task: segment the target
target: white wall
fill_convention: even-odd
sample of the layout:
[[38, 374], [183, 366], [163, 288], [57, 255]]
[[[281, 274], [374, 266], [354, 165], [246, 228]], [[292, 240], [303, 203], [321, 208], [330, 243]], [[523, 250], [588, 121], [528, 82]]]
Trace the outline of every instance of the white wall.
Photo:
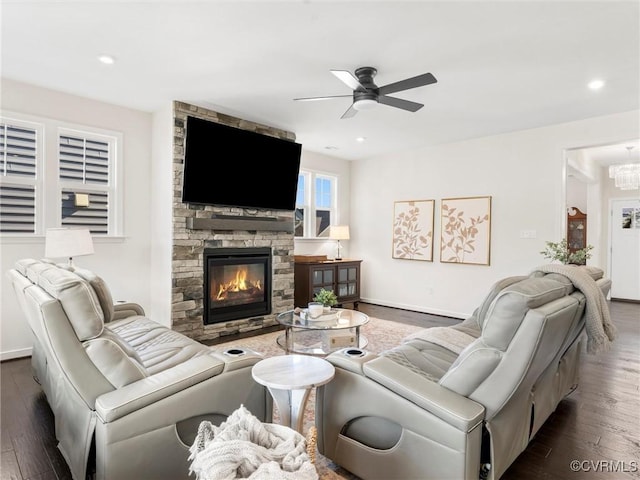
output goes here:
[[588, 184], [579, 180], [574, 177], [568, 177], [566, 183], [566, 206], [569, 208], [573, 207], [578, 208], [582, 213], [587, 213], [587, 209], [588, 197], [587, 192]]
[[169, 103], [153, 114], [152, 127], [152, 158], [150, 181], [151, 195], [150, 215], [151, 219], [151, 275], [150, 279], [151, 297], [148, 315], [156, 321], [171, 328], [172, 280], [173, 199], [173, 135], [174, 127], [173, 104]]
[[[505, 276], [526, 274], [547, 261], [539, 254], [547, 240], [559, 241], [564, 235], [566, 220], [564, 175], [565, 171], [564, 151], [568, 149], [610, 143], [637, 136], [640, 127], [638, 110], [547, 127], [476, 139], [353, 162], [351, 166], [351, 257], [362, 259], [362, 296], [364, 301], [462, 318], [470, 314], [481, 301], [491, 284]], [[440, 198], [492, 195], [491, 266], [439, 263]], [[394, 200], [436, 199], [434, 262], [391, 259], [393, 212]], [[536, 230], [536, 239], [519, 238], [521, 230]]]
[[[119, 132], [123, 133], [124, 203], [124, 237], [117, 239], [98, 239], [94, 241], [95, 255], [76, 258], [77, 265], [91, 269], [104, 278], [111, 288], [114, 299], [138, 302], [144, 307], [148, 308], [151, 296], [149, 284], [150, 268], [150, 212], [151, 114], [132, 110], [9, 80], [2, 79], [1, 109], [5, 111], [65, 121], [70, 123]], [[7, 359], [30, 354], [32, 338], [5, 274], [19, 258], [42, 258], [44, 253], [44, 237], [11, 239], [6, 237], [1, 238], [0, 277], [2, 284], [2, 303], [0, 311], [0, 359]], [[55, 188], [55, 182], [45, 187]], [[52, 157], [44, 161], [56, 161]]]
[[[319, 173], [323, 173], [338, 176], [337, 188], [339, 201], [338, 205], [339, 211], [339, 216], [334, 224], [341, 225], [350, 225], [351, 212], [350, 208], [350, 175], [351, 161], [341, 159], [303, 150], [301, 158], [301, 169], [306, 169]], [[299, 255], [325, 255], [329, 258], [335, 258], [337, 251], [337, 244], [336, 240], [320, 239], [306, 239], [294, 238], [294, 254]], [[351, 258], [349, 253], [351, 240], [343, 240], [341, 252], [343, 258]], [[353, 232], [349, 233], [353, 239]]]

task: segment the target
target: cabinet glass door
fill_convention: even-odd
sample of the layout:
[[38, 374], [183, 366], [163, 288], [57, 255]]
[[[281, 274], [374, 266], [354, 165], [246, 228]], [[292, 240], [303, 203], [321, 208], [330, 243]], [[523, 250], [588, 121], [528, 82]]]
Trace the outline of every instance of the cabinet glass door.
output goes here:
[[314, 286], [325, 285], [333, 285], [333, 269], [317, 269], [312, 272], [312, 282]]

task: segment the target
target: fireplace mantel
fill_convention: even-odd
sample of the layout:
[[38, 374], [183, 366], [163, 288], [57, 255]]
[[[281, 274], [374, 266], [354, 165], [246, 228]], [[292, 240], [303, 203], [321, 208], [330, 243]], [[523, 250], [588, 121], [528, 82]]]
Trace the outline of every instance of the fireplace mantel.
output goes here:
[[289, 233], [293, 233], [294, 229], [292, 218], [279, 218], [275, 217], [269, 218], [259, 218], [244, 216], [228, 216], [224, 215], [211, 218], [195, 218], [191, 217], [186, 219], [186, 228], [194, 230], [212, 230], [233, 231], [237, 230], [254, 231], [276, 231]]

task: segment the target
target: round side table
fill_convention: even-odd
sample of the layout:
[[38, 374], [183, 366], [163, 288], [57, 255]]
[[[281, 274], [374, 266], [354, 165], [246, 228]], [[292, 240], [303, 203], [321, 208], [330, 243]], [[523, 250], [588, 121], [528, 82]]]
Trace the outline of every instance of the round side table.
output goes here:
[[302, 433], [305, 406], [312, 388], [328, 383], [335, 376], [335, 369], [333, 365], [324, 359], [310, 356], [293, 354], [272, 357], [261, 360], [252, 367], [252, 376], [256, 382], [267, 387], [275, 403], [281, 418], [281, 423]]

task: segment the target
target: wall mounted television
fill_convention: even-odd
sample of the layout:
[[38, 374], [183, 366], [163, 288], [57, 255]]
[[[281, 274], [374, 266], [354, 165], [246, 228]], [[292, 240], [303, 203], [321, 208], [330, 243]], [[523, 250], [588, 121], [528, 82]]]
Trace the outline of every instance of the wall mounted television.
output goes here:
[[189, 203], [274, 210], [295, 210], [295, 206], [301, 151], [301, 144], [291, 141], [265, 135], [189, 116], [186, 123], [182, 202]]

